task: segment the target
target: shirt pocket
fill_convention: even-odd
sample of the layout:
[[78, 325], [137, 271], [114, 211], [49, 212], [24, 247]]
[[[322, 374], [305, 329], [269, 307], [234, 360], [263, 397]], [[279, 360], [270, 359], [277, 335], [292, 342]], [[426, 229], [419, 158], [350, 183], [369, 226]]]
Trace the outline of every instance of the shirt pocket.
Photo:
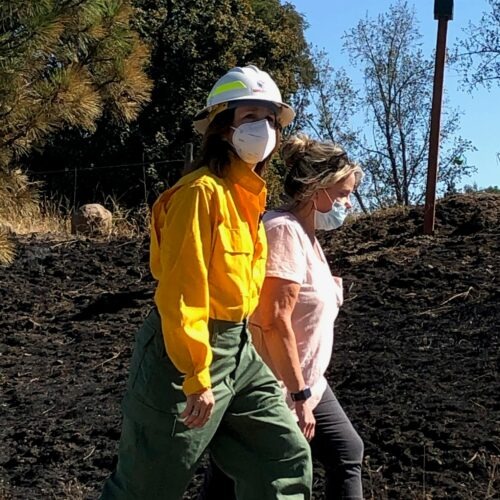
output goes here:
[[254, 250], [253, 243], [249, 236], [245, 234], [241, 229], [229, 228], [221, 225], [219, 233], [221, 249], [225, 252], [231, 254], [235, 254], [252, 255]]
[[251, 292], [250, 287], [252, 280], [253, 243], [249, 234], [242, 230], [220, 225], [216, 239], [209, 274], [209, 283], [215, 299], [226, 307], [248, 307], [245, 301]]

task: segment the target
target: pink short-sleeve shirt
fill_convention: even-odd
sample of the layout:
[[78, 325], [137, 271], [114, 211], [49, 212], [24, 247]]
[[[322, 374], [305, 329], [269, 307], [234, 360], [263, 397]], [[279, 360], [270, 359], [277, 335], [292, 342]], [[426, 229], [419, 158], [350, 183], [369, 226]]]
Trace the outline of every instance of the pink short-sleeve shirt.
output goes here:
[[[327, 386], [325, 374], [331, 360], [333, 345], [333, 326], [343, 299], [341, 278], [333, 277], [317, 238], [313, 244], [297, 219], [291, 213], [270, 211], [263, 217], [268, 241], [268, 257], [265, 276], [282, 278], [300, 284], [299, 296], [292, 314], [292, 327], [295, 333], [299, 357], [305, 383], [311, 388], [312, 394], [310, 401], [312, 409], [318, 404]], [[250, 321], [259, 326], [259, 307]], [[286, 396], [290, 408], [295, 409], [288, 392]], [[256, 346], [261, 343], [265, 343], [265, 339], [256, 339]], [[260, 329], [256, 328], [254, 335], [261, 336]]]

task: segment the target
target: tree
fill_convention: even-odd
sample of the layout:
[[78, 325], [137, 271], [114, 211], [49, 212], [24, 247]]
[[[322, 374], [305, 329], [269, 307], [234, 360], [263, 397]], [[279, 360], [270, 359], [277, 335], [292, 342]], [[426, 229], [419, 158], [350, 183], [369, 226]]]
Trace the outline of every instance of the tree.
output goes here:
[[116, 122], [129, 122], [136, 117], [141, 106], [148, 100], [151, 84], [143, 70], [149, 56], [147, 48], [130, 27], [131, 8], [128, 0], [28, 0], [21, 2], [0, 0], [0, 168], [5, 169], [36, 148], [41, 148], [51, 135], [64, 127], [79, 128], [87, 135], [95, 130], [96, 122], [106, 109], [108, 116]]
[[[344, 34], [344, 48], [348, 53], [353, 66], [360, 68], [363, 75], [363, 87], [357, 95], [353, 90], [349, 78], [343, 73], [331, 76], [326, 92], [319, 86], [318, 94], [320, 98], [315, 101], [318, 114], [317, 122], [321, 136], [333, 139], [347, 140], [350, 156], [356, 158], [362, 165], [366, 174], [360, 193], [370, 207], [378, 207], [395, 204], [407, 205], [421, 202], [424, 194], [427, 166], [433, 74], [433, 61], [425, 57], [420, 47], [421, 38], [414, 13], [405, 2], [399, 2], [389, 8], [389, 12], [374, 19], [366, 18]], [[441, 133], [441, 143], [442, 147], [439, 178], [441, 189], [446, 190], [474, 169], [466, 163], [465, 153], [472, 148], [471, 143], [456, 135], [459, 124], [459, 113], [445, 106], [446, 113], [442, 122]], [[357, 112], [362, 115], [364, 132], [356, 131], [352, 126], [348, 129], [345, 123], [353, 123], [344, 109], [341, 121], [336, 124], [335, 119], [338, 113], [334, 111], [331, 96], [341, 95], [351, 109], [351, 117]], [[343, 138], [340, 132], [343, 127], [349, 133]]]
[[[352, 117], [359, 105], [359, 93], [353, 87], [351, 80], [343, 68], [335, 70], [329, 61], [326, 52], [316, 50], [313, 54], [314, 74], [311, 85], [300, 89], [298, 93], [294, 96], [297, 115], [296, 121], [297, 125], [293, 127], [293, 133], [297, 130], [311, 130], [315, 136], [341, 145], [353, 157], [352, 152], [357, 147], [359, 131], [352, 126]], [[367, 213], [367, 209], [358, 188], [354, 194], [361, 209]]]
[[[303, 99], [306, 106], [305, 110], [299, 105], [297, 114], [302, 117], [303, 125], [313, 130], [316, 135], [340, 144], [348, 150], [354, 143], [356, 136], [356, 132], [351, 125], [352, 114], [358, 104], [359, 92], [355, 91], [349, 78], [344, 68], [335, 70], [329, 61], [325, 51], [316, 51], [313, 53], [314, 73], [313, 84], [309, 87], [305, 87], [299, 92], [305, 95]], [[313, 109], [306, 110], [310, 103], [314, 103]]]
[[463, 75], [466, 86], [471, 89], [481, 85], [489, 89], [493, 84], [500, 85], [500, 0], [489, 0], [490, 11], [484, 12], [478, 26], [471, 23], [465, 31], [467, 37], [459, 42], [455, 55], [455, 59], [459, 62]]
[[490, 186], [483, 188], [479, 188], [477, 184], [475, 182], [471, 185], [464, 185], [463, 190], [464, 193], [469, 194], [474, 193], [481, 192], [485, 193], [500, 194], [500, 188], [497, 186]]
[[[210, 88], [220, 76], [233, 66], [253, 63], [271, 73], [287, 100], [306, 81], [311, 65], [307, 43], [304, 38], [304, 21], [290, 4], [281, 5], [280, 0], [136, 0], [136, 25], [143, 39], [152, 46], [151, 76], [155, 82], [151, 101], [134, 124], [115, 127], [102, 120], [95, 135], [88, 137], [79, 132], [64, 133], [36, 163], [49, 164], [55, 168], [108, 164], [148, 163], [145, 169], [149, 192], [152, 184], [161, 189], [175, 181], [181, 169], [185, 144], [191, 142], [199, 145], [199, 138], [194, 131], [192, 121], [196, 111], [203, 107]], [[128, 191], [130, 202], [137, 202], [144, 192], [142, 168], [124, 167], [126, 174], [118, 178], [104, 170], [99, 178], [104, 191], [116, 190], [121, 193]]]

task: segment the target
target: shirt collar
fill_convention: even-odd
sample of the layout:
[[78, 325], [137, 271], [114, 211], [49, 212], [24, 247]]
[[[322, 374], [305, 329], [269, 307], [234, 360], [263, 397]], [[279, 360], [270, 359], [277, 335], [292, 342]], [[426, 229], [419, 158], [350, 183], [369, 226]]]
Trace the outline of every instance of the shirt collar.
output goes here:
[[265, 189], [265, 181], [257, 174], [252, 170], [240, 162], [233, 162], [230, 166], [228, 172], [228, 176], [231, 181], [238, 184], [255, 195], [260, 195]]

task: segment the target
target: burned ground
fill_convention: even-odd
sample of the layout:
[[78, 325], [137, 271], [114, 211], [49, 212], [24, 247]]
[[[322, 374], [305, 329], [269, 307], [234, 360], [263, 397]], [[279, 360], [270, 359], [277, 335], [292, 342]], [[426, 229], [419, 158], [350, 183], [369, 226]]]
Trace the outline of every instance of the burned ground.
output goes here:
[[[394, 209], [358, 219], [321, 239], [334, 273], [344, 277], [346, 300], [336, 325], [334, 354], [328, 377], [337, 395], [364, 440], [366, 457], [363, 476], [366, 499], [461, 499], [498, 498], [500, 494], [500, 387], [499, 378], [500, 326], [499, 245], [500, 196], [491, 193], [449, 197], [438, 203], [436, 236], [421, 235], [422, 209]], [[134, 335], [151, 306], [154, 286], [148, 271], [146, 239], [102, 241], [75, 239], [64, 241], [36, 235], [18, 238], [18, 257], [12, 266], [0, 269], [0, 365], [1, 403], [0, 499], [97, 498], [102, 482], [112, 469], [120, 432], [120, 400], [124, 391]], [[322, 471], [316, 468], [315, 499], [322, 499]], [[199, 474], [185, 497], [193, 497]]]

